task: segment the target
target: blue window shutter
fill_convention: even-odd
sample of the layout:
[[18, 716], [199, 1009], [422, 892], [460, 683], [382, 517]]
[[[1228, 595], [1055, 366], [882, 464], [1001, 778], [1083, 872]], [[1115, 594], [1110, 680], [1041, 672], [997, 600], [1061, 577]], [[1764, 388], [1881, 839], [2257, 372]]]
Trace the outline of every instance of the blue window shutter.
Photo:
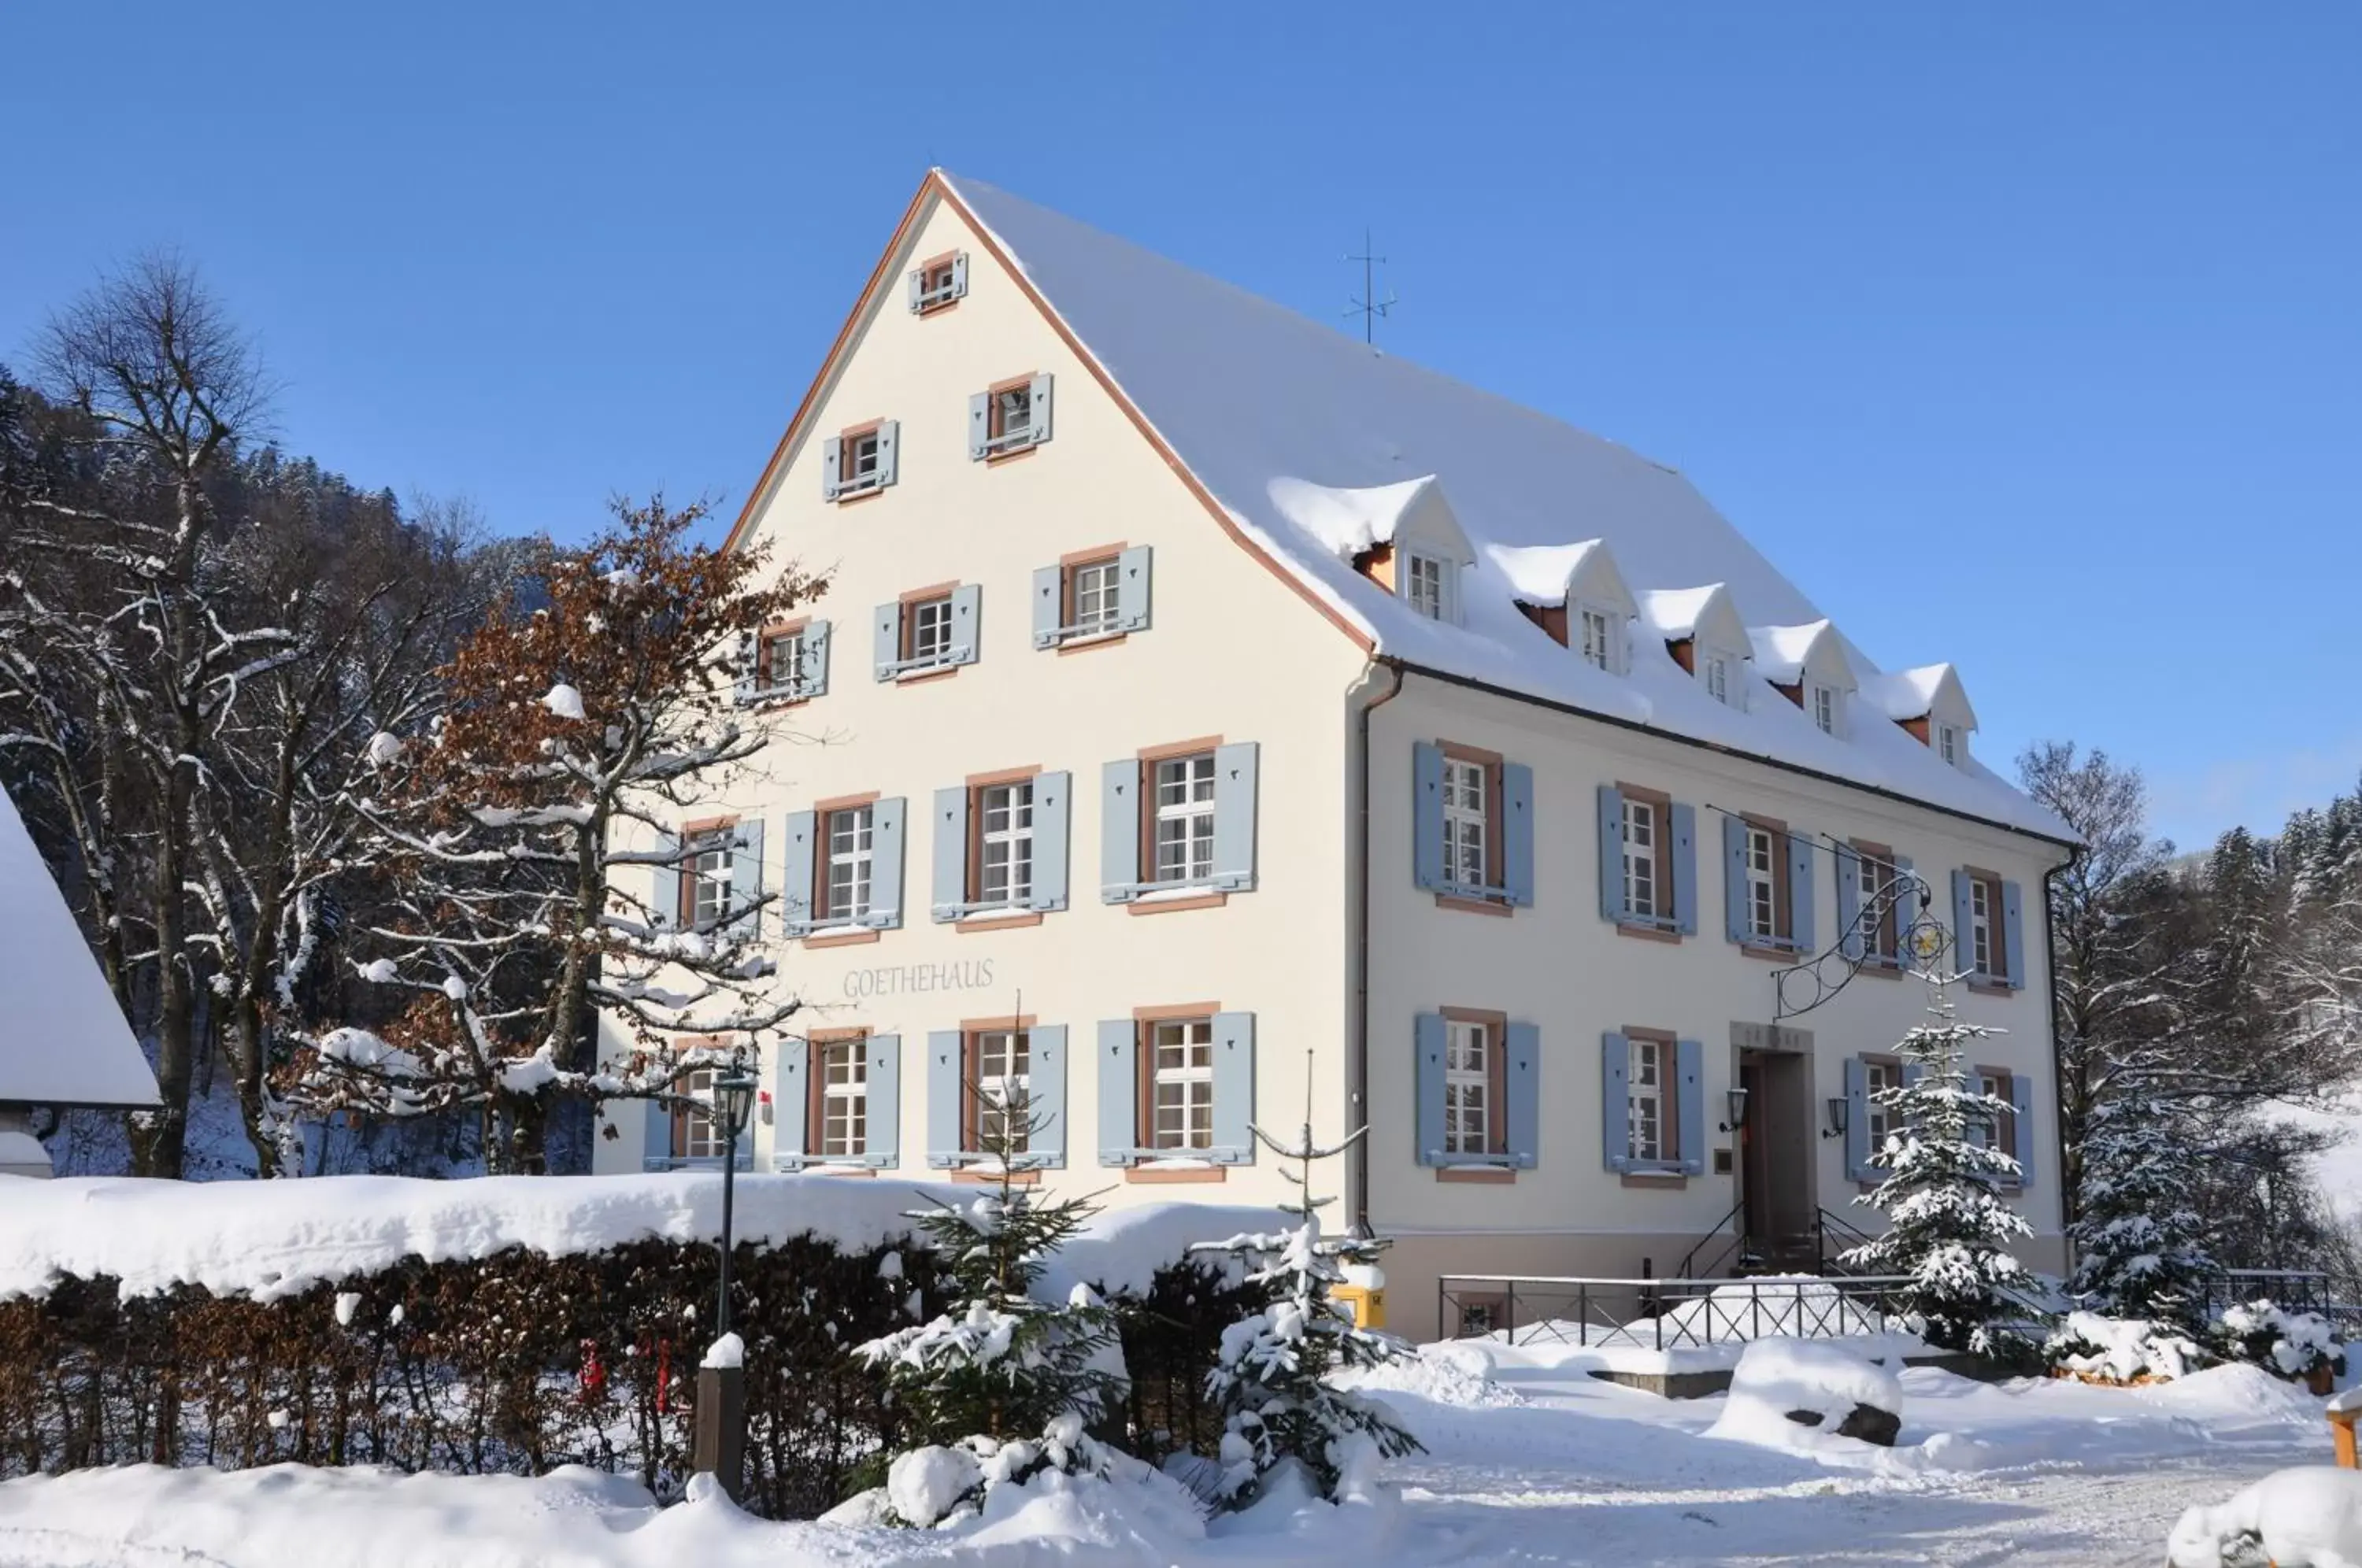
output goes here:
[[1142, 770], [1136, 760], [1121, 759], [1103, 764], [1101, 816], [1102, 836], [1102, 900], [1109, 903], [1131, 902], [1136, 896], [1141, 878], [1140, 855], [1140, 793]]
[[897, 1033], [873, 1034], [867, 1040], [866, 1122], [864, 1163], [872, 1167], [891, 1168], [899, 1165], [900, 1101], [899, 1094], [900, 1038]]
[[1741, 819], [1725, 814], [1721, 820], [1724, 852], [1723, 881], [1725, 893], [1727, 941], [1745, 944], [1751, 940], [1751, 912], [1749, 907], [1747, 853], [1747, 825]]
[[1833, 856], [1836, 868], [1836, 907], [1841, 954], [1848, 959], [1858, 962], [1865, 957], [1865, 946], [1860, 928], [1862, 908], [1860, 894], [1860, 856], [1849, 845], [1838, 845]]
[[1670, 823], [1672, 838], [1672, 862], [1674, 885], [1674, 914], [1677, 930], [1685, 936], [1697, 934], [1697, 887], [1695, 808], [1677, 801], [1670, 807]]
[[934, 791], [931, 827], [933, 832], [931, 916], [935, 922], [947, 922], [959, 919], [969, 896], [967, 886], [970, 790], [964, 786], [940, 788]]
[[808, 1086], [811, 1049], [808, 1042], [799, 1036], [783, 1039], [779, 1052], [778, 1088], [774, 1100], [773, 1165], [778, 1170], [800, 1170], [806, 1161], [808, 1146], [807, 1127]]
[[1136, 545], [1120, 551], [1118, 565], [1117, 629], [1127, 633], [1146, 630], [1151, 624], [1152, 589], [1152, 547]]
[[734, 701], [742, 705], [753, 701], [757, 692], [757, 644], [753, 632], [742, 632], [737, 638], [735, 672], [734, 683]]
[[989, 393], [975, 393], [969, 399], [969, 426], [968, 446], [970, 460], [982, 460], [988, 454], [989, 422]]
[[980, 650], [980, 584], [967, 583], [955, 588], [950, 596], [952, 615], [952, 645], [950, 664], [962, 665], [977, 662]]
[[1601, 914], [1606, 919], [1619, 922], [1625, 915], [1622, 878], [1623, 800], [1620, 791], [1614, 785], [1603, 784], [1597, 790], [1598, 884]]
[[1213, 1016], [1212, 1116], [1212, 1145], [1209, 1157], [1220, 1164], [1253, 1164], [1254, 1137], [1251, 1130], [1254, 1113], [1255, 1058], [1254, 1015], [1250, 1012], [1220, 1012]]
[[829, 675], [830, 624], [827, 620], [814, 620], [806, 625], [802, 696], [818, 697], [826, 693]]
[[908, 304], [911, 312], [916, 314], [922, 309], [923, 269], [914, 269], [908, 273], [907, 280]]
[[952, 298], [964, 298], [967, 291], [967, 257], [965, 251], [955, 253], [952, 262]]
[[1444, 814], [1441, 792], [1444, 768], [1442, 749], [1433, 742], [1420, 741], [1414, 744], [1414, 869], [1416, 884], [1421, 889], [1440, 891], [1447, 880], [1444, 860]]
[[1529, 766], [1507, 762], [1502, 765], [1502, 824], [1504, 880], [1509, 904], [1529, 908], [1535, 901], [1533, 775]]
[[935, 1169], [955, 1168], [966, 1151], [962, 1148], [966, 1087], [964, 1080], [965, 1045], [961, 1031], [932, 1031], [927, 1033], [926, 1089], [927, 1165]]
[[1533, 1168], [1538, 1163], [1540, 1110], [1539, 1098], [1540, 1030], [1536, 1024], [1513, 1021], [1507, 1025], [1506, 1046], [1506, 1152], [1518, 1168]]
[[2020, 1167], [2019, 1185], [2028, 1187], [2034, 1186], [2036, 1142], [2032, 1078], [2025, 1075], [2011, 1075], [2010, 1094], [2014, 1110], [2014, 1147], [2012, 1152]]
[[877, 486], [881, 488], [896, 483], [898, 475], [899, 420], [882, 420], [877, 430]]
[[1059, 642], [1062, 624], [1064, 571], [1061, 567], [1036, 568], [1032, 573], [1032, 645], [1037, 649], [1054, 648]]
[[1064, 770], [1041, 774], [1034, 778], [1032, 910], [1043, 912], [1061, 911], [1068, 907], [1072, 774]]
[[1972, 878], [1966, 870], [1956, 868], [1951, 873], [1954, 950], [1951, 966], [1958, 972], [1968, 973], [1974, 969], [1973, 939], [1972, 935], [1973, 910]]
[[1046, 372], [1032, 376], [1030, 385], [1030, 442], [1035, 444], [1046, 442], [1052, 436], [1052, 414], [1053, 376]]
[[650, 866], [649, 923], [653, 929], [672, 930], [679, 925], [681, 872], [679, 863], [681, 842], [678, 834], [659, 833], [656, 848], [657, 852], [670, 858]]
[[1684, 1038], [1676, 1043], [1678, 1083], [1676, 1092], [1679, 1124], [1678, 1157], [1683, 1174], [1692, 1176], [1703, 1174], [1705, 1167], [1705, 1102], [1702, 1042]]
[[875, 678], [881, 682], [892, 679], [896, 673], [895, 667], [900, 659], [901, 605], [898, 602], [888, 602], [877, 606], [873, 619], [873, 638]]
[[1415, 1077], [1414, 1132], [1416, 1163], [1424, 1165], [1440, 1165], [1444, 1145], [1445, 1059], [1447, 1034], [1446, 1021], [1440, 1013], [1421, 1013], [1416, 1016], [1414, 1028]]
[[1066, 1151], [1067, 1030], [1063, 1024], [1032, 1027], [1028, 1036], [1028, 1106], [1034, 1125], [1030, 1135], [1029, 1151], [1035, 1164], [1064, 1169]]
[[1857, 1181], [1871, 1181], [1877, 1175], [1868, 1162], [1871, 1153], [1866, 1064], [1858, 1057], [1847, 1057], [1843, 1063], [1844, 1090], [1848, 1106], [1845, 1142], [1846, 1170], [1849, 1178]]
[[1602, 1147], [1604, 1165], [1611, 1172], [1622, 1173], [1631, 1169], [1628, 1081], [1631, 1051], [1628, 1035], [1612, 1030], [1602, 1036]]
[[1791, 940], [1798, 949], [1808, 954], [1816, 950], [1815, 883], [1814, 878], [1814, 845], [1809, 837], [1791, 832], [1787, 836], [1789, 880]]
[[2013, 988], [2022, 988], [2025, 984], [2026, 972], [2025, 964], [2022, 931], [2022, 898], [2020, 885], [2014, 881], [2003, 881], [2001, 886], [2002, 902], [2003, 960], [2006, 969], [2005, 981]]
[[1218, 890], [1249, 890], [1255, 885], [1258, 743], [1247, 742], [1220, 745], [1215, 750], [1215, 828], [1213, 852], [1213, 882]]
[[905, 801], [900, 797], [877, 801], [873, 808], [871, 908], [862, 923], [872, 928], [892, 929], [900, 927], [904, 859]]
[[783, 935], [790, 937], [801, 936], [811, 930], [817, 818], [812, 811], [788, 812], [784, 823], [786, 837], [780, 901]]
[[824, 438], [822, 445], [822, 495], [824, 501], [833, 501], [839, 493], [842, 467], [842, 437], [832, 436]]
[[731, 932], [744, 941], [757, 942], [761, 939], [761, 917], [755, 905], [764, 889], [765, 826], [757, 817], [738, 823], [731, 859], [733, 905], [735, 910], [746, 911], [732, 923]]
[[659, 1171], [672, 1169], [677, 1163], [673, 1156], [671, 1143], [672, 1120], [670, 1108], [661, 1099], [651, 1099], [645, 1100], [643, 1171]]
[[1130, 1019], [1101, 1020], [1097, 1026], [1098, 1045], [1096, 1053], [1098, 1142], [1101, 1166], [1127, 1166], [1134, 1164], [1142, 1135], [1138, 1126], [1138, 1026]]

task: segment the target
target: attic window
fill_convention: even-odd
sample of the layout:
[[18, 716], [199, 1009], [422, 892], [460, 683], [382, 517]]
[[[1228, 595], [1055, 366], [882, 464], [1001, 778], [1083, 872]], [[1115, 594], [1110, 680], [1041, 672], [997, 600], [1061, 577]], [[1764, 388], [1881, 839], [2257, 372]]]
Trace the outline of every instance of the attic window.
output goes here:
[[1703, 654], [1699, 677], [1708, 694], [1716, 701], [1727, 705], [1730, 704], [1730, 661], [1727, 656], [1714, 651]]
[[926, 260], [909, 274], [910, 307], [913, 314], [925, 315], [948, 308], [966, 293], [966, 259], [964, 252], [954, 251]]
[[1433, 620], [1453, 620], [1454, 582], [1451, 563], [1441, 558], [1414, 551], [1406, 554], [1401, 595], [1416, 612]]
[[1842, 716], [1840, 695], [1833, 687], [1820, 683], [1813, 683], [1808, 687], [1809, 711], [1816, 726], [1825, 733], [1834, 736], [1839, 734]]
[[1581, 654], [1585, 661], [1603, 670], [1611, 671], [1615, 668], [1614, 647], [1614, 620], [1607, 612], [1588, 606], [1580, 609]]
[[1959, 727], [1951, 724], [1938, 724], [1937, 728], [1937, 748], [1941, 759], [1948, 765], [1959, 768], [1961, 761], [1961, 736]]
[[993, 460], [1030, 450], [1051, 438], [1052, 378], [1049, 374], [1035, 374], [999, 382], [970, 398], [970, 459]]

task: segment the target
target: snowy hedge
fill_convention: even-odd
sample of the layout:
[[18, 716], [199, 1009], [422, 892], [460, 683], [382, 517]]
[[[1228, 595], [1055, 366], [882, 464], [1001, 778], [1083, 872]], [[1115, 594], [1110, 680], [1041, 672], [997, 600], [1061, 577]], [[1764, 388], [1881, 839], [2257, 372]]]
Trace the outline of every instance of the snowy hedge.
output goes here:
[[[286, 1461], [384, 1463], [403, 1469], [538, 1474], [568, 1463], [633, 1474], [664, 1496], [686, 1474], [697, 1357], [712, 1336], [720, 1177], [676, 1175], [609, 1178], [491, 1178], [449, 1183], [366, 1177], [209, 1186], [105, 1179], [13, 1184], [0, 1210], [0, 1475], [141, 1461], [236, 1468]], [[943, 1309], [938, 1268], [904, 1213], [969, 1191], [900, 1181], [754, 1176], [738, 1181], [732, 1314], [746, 1347], [748, 1506], [771, 1518], [815, 1517], [847, 1495], [869, 1458], [895, 1442], [897, 1413], [877, 1374], [855, 1363], [850, 1347]], [[1055, 1288], [1087, 1279], [1122, 1308], [1122, 1342], [1132, 1375], [1123, 1442], [1146, 1457], [1212, 1446], [1220, 1423], [1204, 1407], [1203, 1378], [1247, 1286], [1183, 1258], [1189, 1242], [1224, 1234], [1263, 1211], [1166, 1204], [1108, 1218], [1062, 1253]]]

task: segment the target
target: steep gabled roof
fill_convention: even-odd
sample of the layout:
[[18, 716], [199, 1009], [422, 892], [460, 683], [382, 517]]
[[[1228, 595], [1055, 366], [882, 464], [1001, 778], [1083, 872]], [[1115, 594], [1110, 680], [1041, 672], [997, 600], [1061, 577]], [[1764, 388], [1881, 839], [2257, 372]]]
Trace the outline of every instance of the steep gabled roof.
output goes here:
[[1694, 588], [1649, 590], [1638, 597], [1641, 619], [1660, 637], [1669, 642], [1695, 639], [1713, 647], [1750, 658], [1754, 656], [1750, 638], [1725, 585], [1715, 583]]
[[1970, 730], [1978, 728], [1978, 720], [1953, 664], [1941, 663], [1869, 677], [1861, 682], [1862, 696], [1876, 702], [1884, 715], [1899, 723], [1935, 715]]
[[[1527, 550], [1562, 548], [1570, 536], [1595, 536], [1609, 546], [1632, 591], [1716, 581], [1745, 623], [1783, 627], [1826, 622], [1812, 602], [1732, 528], [1683, 476], [1621, 446], [1362, 343], [1281, 306], [984, 183], [935, 171], [929, 175], [733, 533], [738, 538], [761, 505], [862, 317], [901, 265], [918, 219], [937, 194], [951, 204], [1223, 530], [1367, 651], [1444, 675], [1835, 777], [2065, 841], [2065, 824], [1980, 765], [1947, 767], [1901, 732], [1873, 725], [1838, 740], [1777, 712], [1739, 712], [1713, 700], [1669, 659], [1639, 659], [1628, 675], [1610, 675], [1534, 637], [1511, 578], [1531, 580]], [[1339, 512], [1316, 503], [1322, 524], [1300, 517], [1307, 498], [1361, 497], [1342, 519], [1352, 532], [1389, 509], [1396, 525], [1441, 487], [1474, 563], [1462, 574], [1460, 624], [1429, 621], [1358, 571], [1336, 541]], [[1875, 670], [1831, 632], [1848, 682]]]
[[7, 999], [6, 1011], [0, 1015], [0, 1102], [58, 1106], [153, 1107], [160, 1103], [155, 1079], [68, 906], [7, 795], [0, 790], [0, 995]]
[[1808, 672], [1827, 685], [1850, 691], [1860, 684], [1857, 672], [1833, 624], [1825, 619], [1800, 625], [1749, 626], [1749, 630], [1757, 670], [1766, 680], [1783, 685], [1794, 685]]
[[1380, 486], [1355, 488], [1323, 486], [1285, 476], [1271, 482], [1271, 503], [1308, 536], [1347, 563], [1373, 549], [1402, 540], [1424, 540], [1433, 547], [1449, 548], [1454, 562], [1469, 565], [1475, 558], [1473, 545], [1435, 476], [1429, 475]]
[[1616, 562], [1613, 552], [1604, 540], [1590, 539], [1569, 545], [1517, 546], [1494, 543], [1485, 551], [1503, 572], [1515, 598], [1522, 602], [1550, 609], [1581, 600], [1630, 617], [1639, 613], [1638, 604]]

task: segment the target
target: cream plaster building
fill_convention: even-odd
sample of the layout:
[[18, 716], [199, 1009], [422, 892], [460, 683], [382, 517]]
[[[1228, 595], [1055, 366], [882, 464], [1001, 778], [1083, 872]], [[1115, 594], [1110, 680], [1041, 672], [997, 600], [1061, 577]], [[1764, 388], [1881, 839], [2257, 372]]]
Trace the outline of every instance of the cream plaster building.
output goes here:
[[[1897, 960], [1923, 883], [1976, 981], [1958, 993], [1964, 1016], [2002, 1029], [1977, 1066], [2011, 1099], [2036, 1266], [2061, 1264], [2042, 878], [2069, 856], [2064, 829], [1971, 755], [1975, 716], [1950, 667], [1882, 673], [1672, 470], [990, 188], [938, 172], [927, 178], [750, 497], [732, 539], [833, 574], [826, 597], [750, 650], [741, 700], [780, 708], [795, 734], [713, 821], [680, 824], [713, 847], [657, 897], [691, 920], [726, 886], [778, 892], [764, 922], [809, 1028], [763, 1066], [767, 1101], [740, 1156], [758, 1168], [960, 1176], [1016, 1084], [1042, 1125], [1028, 1159], [1041, 1181], [1126, 1202], [1187, 1197], [1263, 1203], [1286, 1190], [1248, 1125], [1371, 1130], [1337, 1183], [1351, 1212], [1390, 1238], [1395, 1326], [1431, 1334], [1440, 1272], [1625, 1275], [1669, 1269], [1709, 1231], [1742, 1232], [1775, 1251], [1861, 1191], [1877, 1087], [1928, 997]], [[665, 1168], [720, 1155], [696, 1118], [621, 1120], [602, 1168]]]

